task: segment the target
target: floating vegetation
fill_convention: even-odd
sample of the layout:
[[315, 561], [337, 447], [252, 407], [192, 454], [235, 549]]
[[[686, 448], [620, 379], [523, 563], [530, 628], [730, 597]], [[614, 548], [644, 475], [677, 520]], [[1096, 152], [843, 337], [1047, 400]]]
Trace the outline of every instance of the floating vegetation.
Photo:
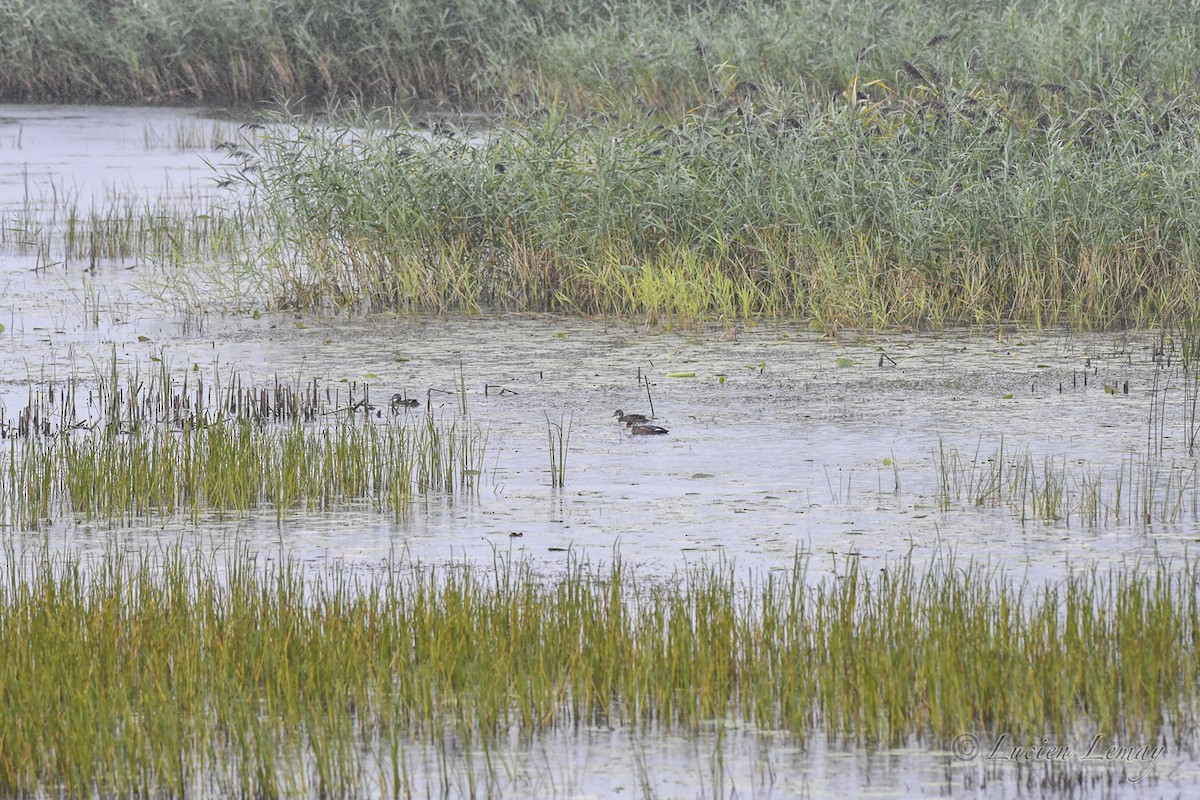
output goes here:
[[571, 118], [555, 107], [536, 117], [506, 119], [482, 143], [374, 127], [364, 120], [267, 133], [254, 144], [257, 172], [242, 174], [273, 234], [251, 258], [264, 269], [278, 303], [289, 306], [355, 306], [418, 311], [543, 310], [615, 315], [674, 323], [767, 316], [808, 318], [821, 328], [928, 326], [1020, 320], [1037, 326], [1067, 323], [1088, 329], [1145, 323], [1195, 312], [1200, 285], [1191, 263], [1200, 190], [1192, 178], [1200, 168], [1196, 126], [1162, 127], [1140, 98], [1110, 98], [1111, 122], [1100, 128], [1086, 113], [1059, 109], [1046, 129], [1031, 125], [1001, 98], [946, 87], [913, 96], [892, 92], [869, 106], [813, 105], [786, 93], [749, 105], [711, 102], [666, 126], [639, 117], [600, 121]]
[[838, 737], [862, 743], [934, 742], [943, 745], [962, 733], [1005, 733], [1015, 740], [1094, 735], [1186, 749], [1194, 740], [1200, 685], [1200, 564], [1162, 562], [1074, 574], [1061, 583], [1039, 585], [1007, 578], [978, 565], [939, 561], [920, 569], [905, 561], [871, 574], [848, 558], [838, 579], [809, 584], [803, 556], [788, 570], [739, 579], [729, 564], [694, 567], [667, 580], [646, 580], [617, 561], [604, 568], [572, 560], [558, 578], [537, 577], [528, 564], [500, 560], [493, 570], [394, 563], [366, 574], [335, 568], [307, 577], [297, 561], [237, 553], [221, 558], [175, 546], [153, 554], [114, 549], [98, 559], [4, 551], [0, 589], [0, 688], [7, 710], [0, 718], [0, 790], [6, 794], [182, 795], [201, 785], [215, 793], [298, 796], [403, 795], [413, 790], [412, 749], [476, 754], [489, 771], [504, 767], [490, 756], [506, 743], [593, 725], [697, 733], [745, 723], [758, 730]]

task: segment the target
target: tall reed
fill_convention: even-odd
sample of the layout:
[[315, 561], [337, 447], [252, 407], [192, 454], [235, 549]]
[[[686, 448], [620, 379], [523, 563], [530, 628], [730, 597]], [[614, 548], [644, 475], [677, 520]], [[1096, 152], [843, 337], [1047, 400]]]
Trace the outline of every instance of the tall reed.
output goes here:
[[613, 5], [577, 0], [512, 4], [465, 0], [448, 5], [432, 0], [374, 3], [163, 0], [153, 3], [96, 4], [85, 0], [28, 0], [0, 14], [0, 98], [9, 101], [95, 101], [249, 103], [276, 98], [397, 100], [434, 99], [490, 104], [559, 98], [578, 110], [636, 107], [680, 113], [703, 102], [726, 83], [750, 92], [782, 85], [820, 101], [846, 91], [868, 93], [880, 83], [904, 86], [963, 85], [975, 81], [1005, 92], [1013, 105], [1031, 105], [1040, 96], [1056, 101], [1086, 87], [1142, 86], [1165, 98], [1193, 92], [1200, 17], [1193, 3], [1171, 0], [1148, 7], [1134, 0], [1116, 0], [1099, 5], [1076, 0], [1050, 5], [1023, 0], [1003, 4], [947, 5], [910, 0], [881, 4], [867, 0], [812, 0], [783, 4], [758, 0], [642, 0]]
[[636, 118], [599, 122], [575, 119], [552, 107], [544, 116], [507, 120], [482, 143], [436, 137], [432, 142], [399, 129], [304, 125], [268, 136], [257, 145], [258, 171], [248, 176], [259, 208], [274, 227], [274, 240], [254, 256], [282, 305], [355, 304], [410, 310], [548, 310], [636, 317], [669, 322], [794, 315], [821, 326], [929, 326], [1010, 320], [1093, 328], [1147, 323], [1196, 311], [1200, 285], [1191, 266], [1200, 198], [1195, 180], [1200, 154], [1194, 128], [1164, 127], [1158, 112], [1129, 91], [1096, 108], [1057, 108], [1044, 127], [1027, 119], [1001, 97], [954, 87], [928, 87], [910, 95], [892, 91], [870, 104], [809, 103], [787, 93], [715, 100], [666, 127]]

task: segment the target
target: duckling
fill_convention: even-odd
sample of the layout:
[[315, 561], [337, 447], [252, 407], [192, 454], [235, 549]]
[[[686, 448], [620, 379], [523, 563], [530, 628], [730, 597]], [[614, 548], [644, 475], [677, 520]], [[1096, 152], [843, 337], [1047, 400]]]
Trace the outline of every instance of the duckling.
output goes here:
[[619, 421], [627, 425], [638, 424], [643, 424], [649, 422], [650, 418], [642, 414], [632, 413], [628, 415], [619, 409], [613, 414]]
[[629, 427], [633, 435], [664, 435], [669, 433], [668, 430], [659, 426], [647, 424], [631, 424]]

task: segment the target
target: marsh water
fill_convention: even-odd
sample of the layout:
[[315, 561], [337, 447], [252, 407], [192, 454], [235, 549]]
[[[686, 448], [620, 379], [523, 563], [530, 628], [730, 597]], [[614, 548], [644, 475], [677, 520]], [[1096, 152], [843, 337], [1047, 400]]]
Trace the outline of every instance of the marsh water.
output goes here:
[[[1170, 339], [1157, 332], [1075, 334], [995, 325], [933, 334], [844, 332], [832, 337], [792, 323], [714, 324], [691, 329], [552, 316], [361, 316], [267, 311], [266, 298], [247, 297], [224, 310], [183, 308], [162, 295], [165, 266], [134, 257], [73, 257], [54, 243], [72, 208], [81, 215], [104, 207], [222, 202], [218, 140], [237, 137], [238, 123], [193, 110], [0, 106], [0, 205], [5, 231], [0, 273], [0, 418], [11, 423], [35, 386], [96, 378], [114, 356], [123, 369], [165, 363], [175, 371], [302, 383], [316, 378], [334, 391], [419, 397], [435, 417], [467, 417], [486, 439], [485, 470], [473, 497], [431, 498], [400, 518], [365, 506], [323, 511], [120, 525], [65, 516], [39, 531], [3, 530], [8, 546], [100, 552], [115, 542], [143, 548], [181, 540], [288, 554], [319, 570], [333, 562], [369, 570], [397, 557], [429, 563], [470, 562], [485, 570], [499, 556], [524, 559], [549, 575], [575, 556], [605, 563], [618, 555], [641, 573], [668, 577], [689, 565], [721, 559], [746, 575], [791, 568], [798, 554], [809, 554], [809, 580], [842, 574], [853, 560], [872, 572], [902, 561], [971, 560], [1038, 583], [1080, 570], [1187, 556], [1200, 538], [1200, 492], [1189, 442], [1196, 434], [1191, 394]], [[1155, 796], [1195, 792], [1197, 773], [1191, 754], [1167, 748], [1141, 781], [1142, 763], [1076, 762], [1071, 765], [967, 760], [920, 746], [881, 751], [734, 727], [718, 736], [586, 729], [506, 751], [483, 792], [509, 796], [809, 796], [1050, 795]], [[470, 794], [477, 760], [451, 761], [413, 749], [414, 772], [436, 793]], [[564, 487], [552, 487], [547, 439], [551, 422], [569, 432]], [[650, 413], [667, 436], [632, 436], [613, 418], [614, 410]], [[994, 489], [1015, 473], [1023, 477], [1016, 489]]]

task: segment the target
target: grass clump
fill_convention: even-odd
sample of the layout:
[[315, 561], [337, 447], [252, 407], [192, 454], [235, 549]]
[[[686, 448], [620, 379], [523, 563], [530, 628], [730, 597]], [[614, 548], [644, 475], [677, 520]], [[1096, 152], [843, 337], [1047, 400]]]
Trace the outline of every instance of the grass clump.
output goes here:
[[435, 137], [434, 142], [402, 131], [310, 126], [264, 137], [257, 146], [258, 170], [247, 177], [276, 239], [258, 255], [281, 303], [302, 306], [329, 302], [417, 310], [553, 310], [684, 322], [764, 316], [805, 318], [828, 330], [847, 325], [918, 327], [1011, 320], [1094, 328], [1139, 324], [1195, 311], [1200, 290], [1192, 262], [1200, 193], [1191, 177], [1200, 167], [1200, 146], [1193, 128], [1166, 127], [1134, 95], [1114, 99], [1104, 122], [1089, 108], [1061, 109], [1043, 125], [1024, 118], [996, 97], [950, 87], [888, 97], [880, 103], [807, 105], [788, 95], [709, 104], [668, 128], [635, 118], [598, 123], [556, 115], [509, 121], [481, 143]]
[[240, 551], [224, 559], [175, 549], [137, 556], [117, 549], [94, 562], [58, 555], [5, 556], [0, 591], [0, 688], [10, 712], [0, 717], [0, 789], [6, 792], [182, 793], [194, 784], [261, 794], [399, 793], [412, 789], [402, 753], [416, 743], [447, 753], [494, 748], [515, 733], [520, 741], [590, 723], [690, 731], [742, 721], [803, 736], [818, 731], [863, 742], [897, 742], [913, 736], [940, 744], [963, 732], [1008, 733], [1013, 739], [1096, 733], [1139, 742], [1164, 740], [1185, 747], [1196, 727], [1198, 567], [1164, 562], [1074, 574], [1061, 583], [1040, 585], [1006, 579], [978, 566], [939, 562], [920, 572], [907, 562], [868, 578], [852, 558], [840, 579], [809, 584], [802, 558], [787, 572], [738, 580], [728, 565], [697, 567], [664, 582], [642, 580], [617, 562], [607, 569], [573, 561], [559, 578], [538, 578], [526, 564], [500, 562], [492, 572], [393, 563], [366, 576], [336, 569], [306, 578], [294, 560], [259, 559]]
[[1027, 449], [1005, 450], [1003, 443], [987, 456], [978, 451], [968, 455], [940, 444], [933, 456], [936, 473], [938, 506], [943, 510], [955, 508], [1005, 508], [1023, 522], [1058, 522], [1092, 528], [1124, 524], [1136, 525], [1173, 524], [1200, 519], [1200, 488], [1194, 460], [1168, 461], [1150, 454], [1127, 453], [1112, 469], [1096, 469], [1086, 465], [1072, 466], [1064, 455], [1035, 458]]
[[130, 522], [152, 515], [182, 514], [194, 521], [209, 514], [246, 513], [270, 507], [279, 517], [293, 509], [323, 510], [365, 499], [382, 511], [402, 516], [416, 499], [437, 494], [471, 493], [482, 471], [484, 437], [468, 425], [440, 424], [427, 417], [420, 420], [317, 428], [296, 424], [269, 429], [249, 420], [222, 420], [203, 427], [143, 427], [129, 432], [101, 429], [10, 442], [0, 470], [0, 522], [17, 530], [33, 529], [62, 514], [115, 522]]
[[436, 417], [431, 409], [410, 412], [376, 393], [380, 405], [372, 404], [369, 384], [310, 381], [253, 383], [236, 372], [206, 374], [197, 366], [178, 375], [161, 356], [121, 374], [114, 352], [91, 389], [77, 376], [30, 386], [26, 405], [12, 422], [0, 416], [0, 526], [28, 531], [64, 514], [122, 523], [157, 515], [180, 514], [194, 520], [210, 514], [246, 514], [268, 507], [279, 517], [293, 509], [324, 510], [364, 501], [385, 512], [403, 515], [417, 499], [473, 493], [482, 473], [487, 436], [470, 422], [463, 384], [453, 420]]

